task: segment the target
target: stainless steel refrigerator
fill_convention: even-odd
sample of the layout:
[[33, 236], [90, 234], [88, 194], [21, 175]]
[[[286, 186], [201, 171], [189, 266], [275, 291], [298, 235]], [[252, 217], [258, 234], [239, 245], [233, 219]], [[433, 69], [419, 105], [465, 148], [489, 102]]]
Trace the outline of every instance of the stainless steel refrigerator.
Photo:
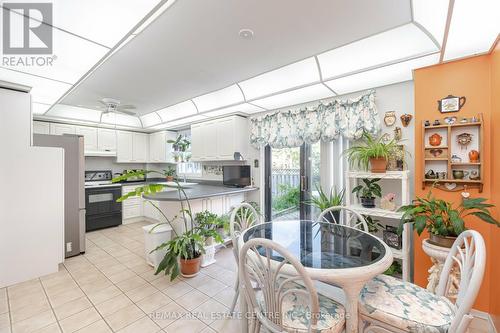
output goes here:
[[64, 135], [56, 135], [34, 134], [33, 139], [34, 146], [51, 147], [60, 147], [64, 149], [64, 221], [64, 238], [65, 258], [85, 253], [85, 177], [84, 140], [82, 136], [66, 134]]

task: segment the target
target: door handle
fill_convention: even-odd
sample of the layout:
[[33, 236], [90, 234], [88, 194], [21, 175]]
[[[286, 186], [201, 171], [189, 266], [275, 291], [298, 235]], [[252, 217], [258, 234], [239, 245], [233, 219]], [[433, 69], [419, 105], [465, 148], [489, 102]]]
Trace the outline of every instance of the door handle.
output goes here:
[[300, 190], [304, 192], [305, 191], [307, 190], [307, 177], [305, 176], [301, 176], [300, 186]]

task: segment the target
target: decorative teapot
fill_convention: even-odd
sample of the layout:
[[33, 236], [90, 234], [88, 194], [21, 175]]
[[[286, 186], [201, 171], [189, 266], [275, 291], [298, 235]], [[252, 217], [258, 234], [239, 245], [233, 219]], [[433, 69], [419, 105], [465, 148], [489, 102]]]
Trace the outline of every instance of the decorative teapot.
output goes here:
[[442, 136], [437, 133], [435, 133], [429, 137], [429, 144], [432, 146], [437, 146], [441, 145], [442, 137]]
[[476, 150], [471, 150], [468, 154], [470, 162], [473, 163], [478, 162], [479, 160], [479, 152]]

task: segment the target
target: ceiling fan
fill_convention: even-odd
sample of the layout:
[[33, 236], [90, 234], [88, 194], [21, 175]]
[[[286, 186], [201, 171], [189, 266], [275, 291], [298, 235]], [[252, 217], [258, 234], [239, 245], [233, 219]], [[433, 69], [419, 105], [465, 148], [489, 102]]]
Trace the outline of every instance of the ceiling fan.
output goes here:
[[121, 101], [116, 99], [110, 98], [104, 98], [98, 101], [103, 105], [103, 106], [99, 108], [104, 109], [104, 110], [102, 114], [115, 113], [119, 113], [127, 115], [135, 116], [136, 112], [130, 110], [134, 110], [137, 108], [133, 105], [121, 105]]

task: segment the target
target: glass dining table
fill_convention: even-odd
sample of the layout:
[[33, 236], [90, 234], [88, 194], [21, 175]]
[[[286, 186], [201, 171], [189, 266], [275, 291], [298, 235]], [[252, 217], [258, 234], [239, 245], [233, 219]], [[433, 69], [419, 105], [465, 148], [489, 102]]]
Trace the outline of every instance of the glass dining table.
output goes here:
[[[242, 246], [246, 241], [256, 238], [263, 238], [271, 240], [283, 246], [301, 262], [312, 279], [320, 281], [337, 286], [343, 289], [346, 297], [346, 332], [358, 332], [358, 297], [364, 285], [375, 276], [382, 273], [389, 268], [393, 261], [392, 252], [388, 246], [378, 238], [370, 234], [348, 226], [324, 222], [318, 222], [303, 220], [295, 220], [291, 221], [280, 221], [258, 224], [247, 229], [240, 236], [238, 244]], [[246, 313], [246, 303], [244, 297], [240, 297], [240, 305], [242, 313]], [[242, 327], [246, 332], [247, 324], [243, 323]], [[280, 261], [282, 258], [275, 256], [274, 260]]]

